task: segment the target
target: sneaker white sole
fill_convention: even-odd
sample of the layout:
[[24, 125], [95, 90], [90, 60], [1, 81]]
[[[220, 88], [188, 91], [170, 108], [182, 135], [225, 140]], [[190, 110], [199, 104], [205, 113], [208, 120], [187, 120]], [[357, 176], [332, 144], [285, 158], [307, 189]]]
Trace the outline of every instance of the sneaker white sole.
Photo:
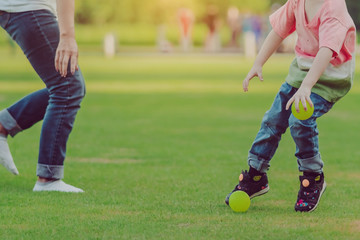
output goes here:
[[42, 183], [36, 182], [36, 183], [33, 189], [34, 192], [50, 191], [65, 192], [77, 193], [81, 193], [85, 192], [81, 189], [75, 187], [65, 183], [61, 180], [57, 180], [55, 181], [46, 183]]
[[265, 188], [260, 191], [253, 194], [254, 195], [249, 196], [250, 198], [251, 199], [255, 197], [260, 196], [267, 193], [269, 191], [270, 187], [269, 186]]
[[325, 190], [327, 185], [326, 184], [325, 180], [323, 186], [323, 187], [320, 193], [319, 198], [316, 205], [310, 210], [307, 212], [311, 212], [314, 211], [317, 207], [320, 201], [321, 197]]

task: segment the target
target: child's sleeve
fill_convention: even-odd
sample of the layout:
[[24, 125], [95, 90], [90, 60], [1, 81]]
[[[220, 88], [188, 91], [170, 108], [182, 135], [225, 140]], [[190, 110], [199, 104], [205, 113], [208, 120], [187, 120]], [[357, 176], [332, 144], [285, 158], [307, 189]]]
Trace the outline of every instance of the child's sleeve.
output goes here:
[[294, 11], [294, 1], [292, 0], [288, 0], [286, 3], [269, 17], [270, 23], [273, 29], [280, 37], [284, 39], [296, 30], [296, 21]]
[[356, 37], [355, 32], [355, 28], [351, 27], [350, 28], [341, 23], [338, 19], [334, 18], [329, 18], [322, 23], [319, 28], [319, 48], [323, 47], [327, 47], [333, 51], [333, 59], [331, 62], [334, 66], [350, 60], [355, 49], [355, 41]]

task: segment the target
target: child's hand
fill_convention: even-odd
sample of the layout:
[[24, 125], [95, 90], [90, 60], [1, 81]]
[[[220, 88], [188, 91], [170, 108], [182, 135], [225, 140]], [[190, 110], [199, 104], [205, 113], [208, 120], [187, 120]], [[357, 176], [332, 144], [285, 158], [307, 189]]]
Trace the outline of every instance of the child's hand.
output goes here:
[[251, 69], [246, 77], [243, 81], [243, 88], [244, 92], [247, 92], [248, 90], [249, 81], [253, 78], [257, 76], [262, 82], [263, 80], [262, 71], [262, 67], [260, 66], [256, 66], [254, 65]]
[[323, 73], [328, 65], [333, 55], [333, 51], [329, 48], [325, 47], [321, 47], [317, 54], [313, 63], [310, 69], [302, 83], [300, 87], [294, 95], [287, 103], [286, 110], [288, 110], [293, 102], [295, 102], [295, 108], [298, 113], [299, 111], [299, 102], [300, 100], [304, 108], [307, 112], [306, 101], [313, 107], [313, 104], [310, 98], [311, 90]]
[[298, 90], [287, 103], [286, 108], [286, 110], [288, 110], [293, 102], [295, 103], [295, 108], [298, 113], [299, 111], [299, 102], [300, 100], [303, 106], [304, 106], [304, 110], [307, 111], [307, 108], [306, 101], [311, 105], [309, 106], [313, 107], [313, 104], [310, 97], [311, 92], [311, 88], [309, 88], [301, 86]]

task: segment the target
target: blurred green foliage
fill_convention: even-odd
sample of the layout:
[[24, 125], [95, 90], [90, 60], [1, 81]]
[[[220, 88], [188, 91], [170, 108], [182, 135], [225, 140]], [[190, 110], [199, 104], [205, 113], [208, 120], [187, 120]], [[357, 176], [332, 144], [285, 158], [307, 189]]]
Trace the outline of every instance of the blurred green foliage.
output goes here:
[[78, 23], [87, 24], [121, 23], [152, 23], [157, 24], [165, 22], [175, 22], [178, 9], [184, 7], [192, 9], [198, 21], [201, 20], [205, 13], [208, 5], [216, 5], [218, 8], [221, 16], [225, 16], [227, 9], [231, 6], [237, 6], [242, 12], [265, 13], [269, 10], [270, 0], [153, 0], [149, 1], [143, 0], [83, 0], [81, 1], [76, 1], [76, 19]]
[[[81, 24], [89, 24], [122, 23], [148, 23], [155, 24], [176, 22], [177, 10], [182, 7], [189, 8], [193, 10], [197, 20], [199, 23], [205, 14], [208, 5], [216, 5], [219, 10], [220, 16], [225, 18], [227, 9], [231, 6], [235, 6], [239, 8], [241, 12], [245, 13], [249, 12], [261, 14], [268, 13], [271, 5], [275, 3], [283, 4], [288, 0], [150, 0], [152, 1], [144, 0], [82, 0], [76, 2], [76, 21]], [[360, 0], [346, 0], [349, 11], [358, 29], [360, 28]]]
[[[179, 40], [179, 29], [177, 19], [177, 12], [179, 8], [184, 7], [192, 9], [196, 17], [196, 24], [194, 25], [193, 40], [195, 46], [202, 46], [208, 30], [202, 20], [206, 13], [207, 5], [217, 5], [223, 26], [220, 33], [222, 43], [225, 44], [229, 41], [230, 35], [229, 29], [226, 25], [226, 12], [230, 6], [235, 6], [239, 8], [242, 14], [250, 13], [255, 13], [265, 15], [269, 14], [271, 6], [275, 3], [283, 4], [288, 0], [153, 0], [149, 1], [141, 0], [75, 0], [76, 6], [77, 36], [79, 46], [87, 48], [93, 48], [95, 46], [101, 50], [104, 35], [110, 32], [116, 35], [118, 43], [123, 46], [153, 46], [156, 42], [158, 29], [156, 25], [166, 24], [166, 37], [172, 44], [177, 45]], [[360, 0], [346, 0], [349, 11], [353, 18], [358, 30], [360, 29]], [[4, 31], [0, 31], [0, 45], [9, 45], [13, 50], [12, 43], [7, 36]]]
[[348, 8], [348, 10], [354, 21], [358, 30], [360, 30], [360, 1], [358, 0], [346, 0]]

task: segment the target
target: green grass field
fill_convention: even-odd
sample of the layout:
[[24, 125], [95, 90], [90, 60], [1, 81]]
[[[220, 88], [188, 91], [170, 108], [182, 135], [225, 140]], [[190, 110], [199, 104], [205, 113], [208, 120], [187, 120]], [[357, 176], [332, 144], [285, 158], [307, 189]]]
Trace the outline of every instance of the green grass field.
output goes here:
[[[270, 192], [262, 197], [253, 199], [249, 210], [245, 213], [234, 213], [224, 203], [224, 198], [237, 182], [241, 169], [247, 169], [247, 153], [258, 130], [263, 114], [270, 106], [274, 96], [286, 75], [292, 56], [274, 56], [264, 69], [264, 82], [252, 81], [249, 93], [243, 93], [241, 82], [253, 62], [236, 55], [122, 55], [110, 60], [97, 56], [85, 55], [80, 58], [82, 70], [87, 82], [87, 95], [84, 100], [68, 144], [68, 152], [65, 164], [65, 181], [85, 190], [85, 194], [33, 193], [32, 188], [36, 180], [35, 172], [41, 123], [9, 140], [20, 175], [13, 176], [0, 167], [0, 239], [258, 239], [307, 239], [360, 239], [360, 176], [359, 121], [360, 84], [356, 78], [353, 90], [324, 117], [319, 120], [321, 153], [325, 162], [325, 175], [328, 187], [317, 210], [309, 214], [296, 213], [293, 208], [299, 187], [297, 165], [294, 155], [295, 146], [288, 131], [284, 135], [269, 172]], [[0, 110], [29, 92], [44, 87], [21, 53], [13, 57], [3, 51], [0, 60]]]

